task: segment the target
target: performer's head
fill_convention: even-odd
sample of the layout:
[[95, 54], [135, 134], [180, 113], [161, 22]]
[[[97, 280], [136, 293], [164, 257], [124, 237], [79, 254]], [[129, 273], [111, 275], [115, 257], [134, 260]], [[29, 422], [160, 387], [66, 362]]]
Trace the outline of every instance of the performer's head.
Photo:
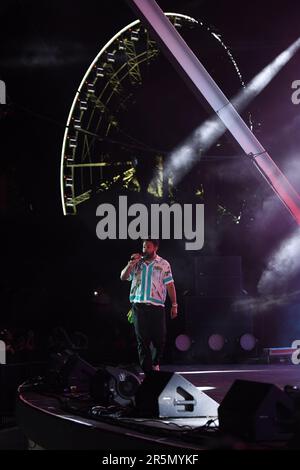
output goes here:
[[147, 239], [145, 240], [143, 240], [143, 255], [148, 258], [151, 258], [155, 256], [157, 251], [159, 247], [159, 240]]

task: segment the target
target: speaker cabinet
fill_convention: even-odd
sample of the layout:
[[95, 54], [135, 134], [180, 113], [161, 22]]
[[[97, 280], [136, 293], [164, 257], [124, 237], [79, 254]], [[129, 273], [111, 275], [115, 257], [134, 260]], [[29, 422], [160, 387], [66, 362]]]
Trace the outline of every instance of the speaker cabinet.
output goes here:
[[122, 406], [126, 406], [133, 403], [135, 394], [141, 382], [137, 376], [126, 370], [115, 367], [108, 366], [98, 369], [96, 374], [92, 377], [90, 385], [90, 394], [97, 404], [107, 406], [115, 404]]
[[201, 391], [182, 376], [178, 374], [162, 371], [164, 372], [151, 372], [147, 374], [144, 380], [138, 389], [135, 398], [137, 411], [140, 416], [151, 417], [217, 417], [218, 403]]
[[285, 440], [290, 438], [292, 434], [290, 427], [294, 412], [294, 403], [291, 397], [274, 385], [269, 383], [264, 383], [241, 380], [236, 380], [231, 387], [220, 405], [218, 412], [220, 430], [252, 441], [268, 441]]

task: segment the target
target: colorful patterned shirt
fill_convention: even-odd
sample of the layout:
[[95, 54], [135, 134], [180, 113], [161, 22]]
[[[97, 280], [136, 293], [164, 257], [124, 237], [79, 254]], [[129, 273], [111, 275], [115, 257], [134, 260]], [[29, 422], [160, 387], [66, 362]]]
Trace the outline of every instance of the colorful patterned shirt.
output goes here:
[[166, 285], [174, 281], [173, 278], [170, 265], [168, 261], [157, 255], [155, 258], [150, 264], [143, 261], [138, 262], [131, 273], [128, 279], [131, 283], [130, 295], [129, 298], [131, 303], [147, 303], [164, 306], [167, 290]]

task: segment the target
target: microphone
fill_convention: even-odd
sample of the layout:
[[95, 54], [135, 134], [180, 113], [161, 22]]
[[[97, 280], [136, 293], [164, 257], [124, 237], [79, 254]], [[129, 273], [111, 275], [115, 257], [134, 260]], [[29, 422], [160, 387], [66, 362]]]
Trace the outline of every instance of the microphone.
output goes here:
[[[133, 260], [137, 259], [138, 257], [137, 254], [132, 254], [130, 259]], [[143, 255], [139, 254], [140, 258], [139, 259], [143, 260], [142, 259], [144, 258]]]
[[[145, 261], [148, 257], [147, 253], [143, 254], [139, 254], [140, 258], [139, 256], [139, 261]], [[130, 259], [132, 260], [136, 260], [137, 259], [137, 255], [136, 254], [132, 254]]]

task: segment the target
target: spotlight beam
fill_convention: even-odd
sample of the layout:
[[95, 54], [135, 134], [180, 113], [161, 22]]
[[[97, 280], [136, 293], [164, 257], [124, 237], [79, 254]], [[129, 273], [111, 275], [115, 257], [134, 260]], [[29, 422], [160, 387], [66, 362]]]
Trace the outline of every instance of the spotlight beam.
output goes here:
[[234, 107], [221, 90], [204, 67], [154, 0], [128, 0], [129, 4], [139, 17], [147, 26], [165, 54], [195, 94], [198, 99], [203, 95], [206, 100], [217, 114], [223, 123], [237, 141], [247, 155], [252, 159], [253, 163], [300, 226], [300, 197], [291, 184], [272, 159], [262, 145], [254, 135]]
[[[201, 149], [201, 153], [200, 157], [202, 160], [204, 151], [205, 152], [226, 132], [226, 128], [220, 120], [217, 114], [202, 123], [185, 141], [170, 154], [165, 168], [166, 174], [171, 174], [175, 184], [189, 171], [195, 162], [199, 160], [199, 149]], [[243, 111], [252, 100], [259, 94], [263, 91], [263, 90], [289, 61], [300, 48], [300, 39], [298, 39], [255, 76], [231, 101], [239, 113]]]
[[238, 93], [236, 97], [233, 98], [232, 102], [235, 108], [236, 108], [240, 111], [244, 109], [256, 96], [262, 92], [266, 87], [280, 71], [291, 59], [300, 48], [300, 38], [299, 38], [285, 50], [278, 55], [274, 60], [265, 67], [246, 85], [244, 89]]

